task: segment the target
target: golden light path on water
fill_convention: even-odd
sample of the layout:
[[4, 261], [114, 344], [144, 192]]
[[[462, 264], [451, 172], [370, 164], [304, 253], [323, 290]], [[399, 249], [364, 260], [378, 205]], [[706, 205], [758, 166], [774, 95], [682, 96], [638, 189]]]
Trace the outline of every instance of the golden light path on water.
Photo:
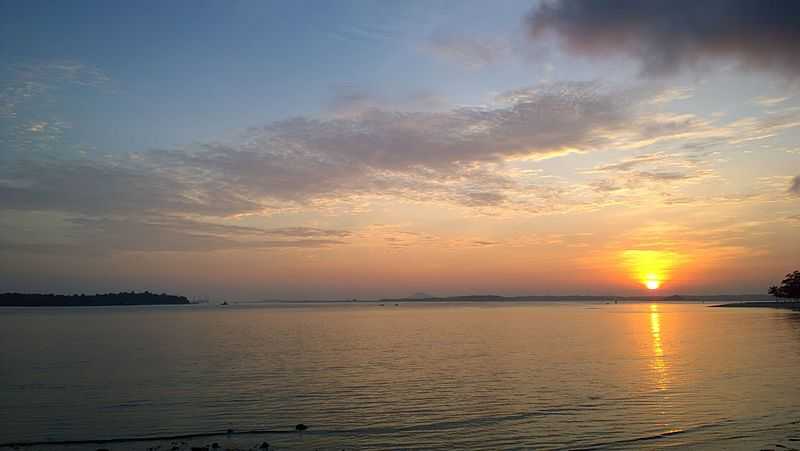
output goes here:
[[655, 386], [660, 390], [664, 390], [668, 388], [668, 382], [667, 378], [668, 369], [667, 364], [664, 358], [664, 352], [662, 340], [661, 319], [657, 304], [651, 304], [649, 317], [650, 321], [650, 333], [652, 341], [652, 352], [653, 356], [651, 366], [656, 377]]

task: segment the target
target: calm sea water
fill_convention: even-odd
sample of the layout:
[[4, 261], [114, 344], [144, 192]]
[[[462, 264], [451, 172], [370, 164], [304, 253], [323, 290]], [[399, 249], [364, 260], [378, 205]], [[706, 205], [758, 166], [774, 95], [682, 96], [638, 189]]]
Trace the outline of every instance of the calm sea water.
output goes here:
[[[240, 444], [267, 440], [277, 449], [341, 448], [370, 449], [488, 449], [663, 448], [756, 449], [778, 445], [800, 447], [800, 314], [769, 309], [718, 309], [696, 304], [468, 304], [341, 305], [279, 306], [275, 305], [49, 309], [0, 309], [0, 442], [136, 437], [251, 429], [291, 429], [300, 421], [311, 427], [306, 433], [219, 437], [202, 441]], [[146, 450], [147, 443], [112, 446]]]

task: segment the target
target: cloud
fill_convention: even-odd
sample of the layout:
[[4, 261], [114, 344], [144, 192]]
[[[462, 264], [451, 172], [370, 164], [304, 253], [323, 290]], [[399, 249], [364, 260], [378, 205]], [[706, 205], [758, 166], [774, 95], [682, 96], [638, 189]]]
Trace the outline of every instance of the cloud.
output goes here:
[[15, 118], [20, 107], [31, 102], [40, 100], [44, 96], [70, 85], [75, 86], [97, 87], [108, 83], [109, 77], [96, 68], [74, 61], [37, 61], [35, 62], [12, 64], [5, 66], [0, 72], [0, 119]]
[[[324, 198], [340, 198], [353, 195], [420, 192], [427, 196], [439, 190], [460, 190], [466, 203], [497, 202], [501, 197], [470, 186], [470, 181], [479, 179], [484, 189], [488, 183], [485, 172], [475, 171], [476, 166], [501, 162], [507, 158], [553, 155], [576, 149], [591, 149], [608, 143], [594, 132], [624, 127], [629, 123], [639, 92], [616, 91], [593, 83], [569, 83], [543, 86], [518, 92], [498, 105], [486, 107], [463, 107], [441, 112], [400, 112], [375, 109], [364, 115], [323, 119], [300, 117], [250, 129], [241, 142], [205, 145], [193, 152], [177, 151], [150, 152], [140, 155], [140, 163], [183, 183], [183, 190], [191, 193], [171, 202], [180, 205], [180, 199], [197, 200], [224, 193], [232, 200], [249, 200], [255, 203], [301, 203]], [[241, 212], [258, 209], [257, 205], [240, 203]], [[197, 206], [219, 206], [218, 202], [208, 201]], [[235, 210], [235, 201], [228, 210]]]
[[650, 102], [653, 104], [667, 104], [675, 101], [691, 99], [694, 95], [692, 88], [680, 87], [675, 88], [668, 88], [652, 98]]
[[[246, 249], [299, 248], [316, 248], [342, 244], [352, 235], [349, 231], [302, 227], [262, 229], [251, 227], [203, 222], [179, 217], [156, 216], [149, 218], [117, 217], [76, 217], [68, 219], [68, 226], [62, 241], [32, 242], [5, 240], [0, 241], [0, 252], [11, 253], [74, 255], [104, 255], [113, 251], [136, 252], [192, 252]], [[18, 238], [25, 233], [17, 233]]]
[[758, 96], [753, 100], [755, 104], [767, 108], [774, 107], [782, 103], [783, 103], [791, 98], [791, 96], [772, 97], [766, 96]]
[[593, 168], [591, 172], [627, 171], [635, 167], [651, 163], [664, 161], [667, 157], [666, 155], [657, 153], [655, 154], [643, 154], [623, 159], [622, 161], [598, 166]]
[[538, 39], [551, 32], [560, 37], [567, 50], [575, 54], [594, 56], [624, 55], [637, 59], [641, 64], [641, 71], [644, 76], [662, 76], [674, 73], [684, 66], [698, 66], [710, 59], [733, 59], [752, 69], [777, 71], [791, 78], [800, 75], [800, 60], [796, 56], [800, 51], [800, 3], [789, 1], [733, 0], [712, 0], [702, 1], [686, 0], [649, 2], [636, 0], [564, 0], [544, 2], [533, 9], [526, 20], [531, 38]]
[[47, 62], [40, 61], [24, 63], [12, 63], [0, 67], [0, 159], [52, 155], [64, 155], [69, 151], [76, 151], [75, 147], [59, 146], [67, 132], [74, 124], [62, 118], [63, 112], [59, 112], [65, 100], [63, 94], [72, 91], [98, 91], [98, 88], [105, 87], [109, 81], [108, 77], [94, 67], [71, 61], [55, 61]]
[[800, 195], [800, 175], [794, 177], [790, 186], [789, 191], [791, 193], [795, 195]]
[[182, 180], [171, 175], [170, 171], [146, 166], [108, 161], [76, 160], [68, 161], [28, 159], [0, 164], [0, 204], [4, 210], [39, 211], [57, 211], [91, 215], [161, 213], [166, 212], [187, 213], [214, 216], [223, 216], [260, 208], [259, 203], [239, 197], [235, 193], [225, 190], [215, 190], [215, 183], [211, 182], [196, 189], [191, 180]]
[[459, 63], [471, 68], [480, 68], [494, 63], [508, 54], [511, 49], [510, 43], [502, 39], [483, 36], [446, 34], [442, 32], [433, 33], [427, 43], [427, 49], [437, 56]]
[[408, 112], [413, 111], [439, 111], [447, 109], [449, 105], [447, 100], [441, 96], [425, 90], [414, 92], [408, 95], [401, 96], [382, 94], [376, 94], [368, 90], [347, 84], [334, 87], [334, 94], [326, 106], [326, 112], [334, 117], [353, 118], [364, 115], [376, 110], [388, 110]]
[[[251, 128], [236, 141], [199, 144], [188, 149], [156, 150], [102, 159], [27, 159], [0, 161], [0, 210], [51, 211], [90, 217], [146, 217], [171, 216], [221, 218], [279, 210], [330, 205], [371, 196], [390, 197], [422, 202], [443, 202], [488, 211], [493, 208], [547, 213], [590, 203], [591, 199], [570, 200], [563, 197], [572, 190], [567, 182], [557, 183], [511, 170], [514, 163], [572, 153], [611, 149], [636, 149], [677, 140], [688, 143], [757, 139], [800, 124], [800, 111], [771, 115], [764, 119], [744, 119], [722, 126], [691, 115], [651, 113], [653, 99], [662, 94], [646, 88], [619, 89], [596, 83], [556, 83], [501, 93], [493, 104], [436, 111], [388, 111], [376, 108], [366, 113], [343, 117], [298, 117]], [[666, 183], [703, 175], [688, 166], [678, 166], [675, 160], [652, 167], [638, 167], [663, 157], [650, 155], [619, 163], [619, 167], [595, 168], [594, 172], [638, 168], [637, 180]]]
[[592, 189], [601, 193], [608, 193], [630, 191], [645, 188], [654, 188], [659, 191], [663, 190], [666, 186], [696, 181], [713, 175], [713, 170], [704, 167], [705, 162], [694, 155], [688, 154], [673, 154], [661, 152], [635, 155], [616, 162], [596, 166], [583, 173], [604, 176], [604, 178], [591, 182]]

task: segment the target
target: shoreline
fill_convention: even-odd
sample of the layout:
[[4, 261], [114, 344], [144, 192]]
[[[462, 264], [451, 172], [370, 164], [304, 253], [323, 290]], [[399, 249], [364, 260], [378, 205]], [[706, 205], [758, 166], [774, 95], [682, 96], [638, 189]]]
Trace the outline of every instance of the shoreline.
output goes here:
[[730, 303], [710, 306], [711, 307], [740, 308], [769, 308], [791, 310], [796, 311], [800, 311], [800, 301], [755, 301], [751, 302]]
[[0, 448], [13, 448], [11, 449], [38, 447], [43, 446], [63, 446], [117, 444], [132, 444], [142, 442], [166, 442], [170, 441], [200, 439], [215, 437], [227, 437], [253, 435], [297, 434], [298, 430], [288, 429], [283, 429], [273, 430], [269, 429], [261, 430], [249, 430], [237, 431], [232, 429], [227, 431], [204, 432], [156, 436], [128, 437], [88, 439], [61, 440], [23, 441], [0, 443]]

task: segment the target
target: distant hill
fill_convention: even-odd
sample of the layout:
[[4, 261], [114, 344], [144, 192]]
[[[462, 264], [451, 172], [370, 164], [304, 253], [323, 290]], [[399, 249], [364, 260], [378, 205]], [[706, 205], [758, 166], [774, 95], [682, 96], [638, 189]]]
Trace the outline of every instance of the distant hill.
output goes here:
[[6, 293], [0, 294], [0, 307], [62, 307], [85, 306], [121, 306], [144, 305], [180, 305], [191, 304], [187, 297], [164, 294], [156, 294], [145, 291], [141, 293], [127, 292], [87, 295], [30, 294], [20, 293]]

